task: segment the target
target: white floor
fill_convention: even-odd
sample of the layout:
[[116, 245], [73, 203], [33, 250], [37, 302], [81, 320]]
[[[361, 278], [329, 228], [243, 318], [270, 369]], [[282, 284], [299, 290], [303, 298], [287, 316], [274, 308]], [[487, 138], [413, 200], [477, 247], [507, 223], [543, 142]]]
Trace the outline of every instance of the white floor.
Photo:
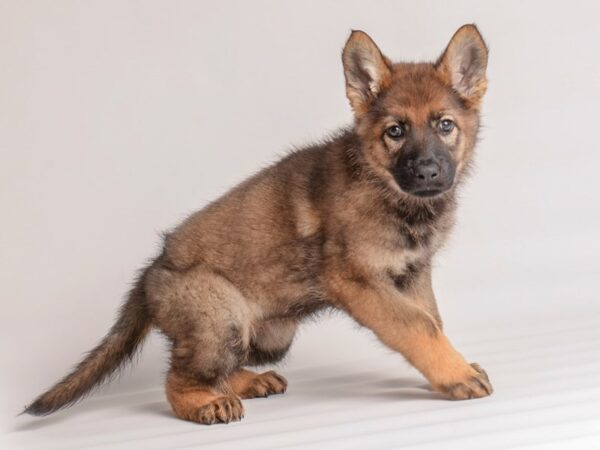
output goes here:
[[[480, 362], [490, 374], [496, 390], [491, 398], [459, 402], [445, 401], [429, 390], [421, 377], [397, 356], [385, 350], [364, 333], [354, 332], [358, 338], [336, 343], [341, 351], [317, 357], [318, 365], [295, 367], [293, 363], [280, 368], [290, 382], [286, 395], [246, 401], [246, 418], [239, 423], [206, 427], [173, 419], [161, 388], [93, 397], [71, 409], [41, 420], [25, 417], [16, 418], [12, 428], [3, 438], [3, 448], [84, 449], [154, 449], [209, 448], [213, 450], [230, 448], [259, 449], [276, 448], [333, 449], [416, 448], [446, 449], [547, 448], [600, 448], [600, 309], [580, 306], [569, 315], [559, 311], [496, 320], [493, 329], [483, 320], [473, 327], [450, 327], [456, 345], [470, 360]], [[348, 323], [334, 318], [324, 320], [336, 335], [335, 330], [352, 331]]]

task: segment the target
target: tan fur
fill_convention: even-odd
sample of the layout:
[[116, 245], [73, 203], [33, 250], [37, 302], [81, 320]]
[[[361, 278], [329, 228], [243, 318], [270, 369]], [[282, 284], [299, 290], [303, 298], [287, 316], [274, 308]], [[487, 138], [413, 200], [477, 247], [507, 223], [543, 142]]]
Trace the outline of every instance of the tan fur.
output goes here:
[[[437, 63], [390, 63], [366, 33], [353, 31], [343, 52], [347, 94], [355, 113], [354, 125], [321, 144], [299, 150], [254, 176], [190, 217], [166, 236], [163, 252], [145, 272], [130, 303], [144, 310], [126, 352], [100, 346], [99, 354], [131, 354], [150, 323], [164, 333], [172, 344], [171, 368], [166, 382], [167, 396], [177, 417], [201, 423], [227, 422], [241, 418], [244, 410], [239, 399], [285, 392], [286, 380], [273, 372], [257, 374], [243, 367], [276, 362], [285, 357], [301, 320], [325, 308], [338, 308], [375, 333], [384, 344], [401, 354], [429, 380], [434, 389], [453, 399], [479, 398], [493, 392], [487, 376], [479, 366], [467, 363], [444, 335], [431, 280], [431, 260], [443, 244], [454, 222], [456, 190], [464, 178], [472, 158], [479, 125], [479, 107], [486, 85], [487, 49], [475, 26], [465, 26], [456, 33]], [[416, 172], [404, 175], [412, 166], [402, 158], [435, 150], [454, 171], [449, 186], [432, 197], [400, 186], [408, 181], [418, 183]], [[46, 397], [54, 400], [66, 391], [66, 400], [49, 401], [31, 411], [52, 411], [77, 398], [57, 385]], [[451, 119], [455, 126], [450, 132], [440, 129], [442, 119]], [[387, 131], [396, 124], [402, 124], [403, 134], [398, 138]], [[85, 374], [74, 372], [67, 380], [76, 384]], [[102, 365], [103, 359], [97, 356], [93, 363]]]
[[244, 409], [240, 399], [224, 382], [219, 386], [205, 384], [193, 378], [172, 371], [167, 375], [166, 388], [166, 394], [175, 415], [180, 419], [208, 424], [219, 422], [224, 423], [239, 420], [243, 417]]
[[274, 371], [270, 371], [260, 374], [244, 369], [230, 376], [227, 381], [230, 385], [233, 391], [243, 399], [249, 399], [259, 397], [266, 397], [270, 395], [284, 393], [287, 387], [287, 381], [281, 376]]
[[241, 419], [244, 414], [244, 409], [240, 399], [248, 399], [284, 393], [287, 387], [287, 380], [272, 370], [261, 374], [243, 369], [231, 374], [227, 379], [215, 384], [209, 384], [203, 383], [192, 377], [172, 371], [168, 374], [166, 384], [166, 394], [175, 415], [181, 419], [209, 424], [219, 422], [225, 423]]

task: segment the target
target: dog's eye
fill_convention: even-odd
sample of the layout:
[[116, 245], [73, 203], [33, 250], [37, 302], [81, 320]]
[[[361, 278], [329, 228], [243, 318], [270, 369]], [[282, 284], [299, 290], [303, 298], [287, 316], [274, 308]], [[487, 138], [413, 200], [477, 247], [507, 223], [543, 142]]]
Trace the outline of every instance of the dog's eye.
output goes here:
[[385, 132], [389, 137], [393, 139], [397, 139], [401, 138], [404, 134], [404, 132], [401, 126], [399, 125], [394, 125], [388, 128], [387, 128]]
[[453, 121], [449, 119], [443, 119], [438, 122], [438, 129], [443, 133], [449, 133], [454, 129], [455, 125]]

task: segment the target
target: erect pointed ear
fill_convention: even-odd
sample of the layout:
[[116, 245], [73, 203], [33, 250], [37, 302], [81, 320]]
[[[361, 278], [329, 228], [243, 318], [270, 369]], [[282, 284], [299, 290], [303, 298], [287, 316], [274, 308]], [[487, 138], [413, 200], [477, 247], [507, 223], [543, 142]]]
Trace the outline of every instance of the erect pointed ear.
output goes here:
[[366, 112], [373, 101], [391, 81], [391, 63], [381, 52], [377, 46], [367, 34], [361, 31], [352, 31], [343, 51], [342, 58], [346, 83], [346, 94], [356, 115], [359, 116]]
[[469, 24], [461, 27], [453, 36], [444, 52], [436, 64], [437, 69], [441, 72], [458, 94], [472, 106], [477, 106], [487, 89], [486, 71], [488, 59], [488, 49], [476, 26]]

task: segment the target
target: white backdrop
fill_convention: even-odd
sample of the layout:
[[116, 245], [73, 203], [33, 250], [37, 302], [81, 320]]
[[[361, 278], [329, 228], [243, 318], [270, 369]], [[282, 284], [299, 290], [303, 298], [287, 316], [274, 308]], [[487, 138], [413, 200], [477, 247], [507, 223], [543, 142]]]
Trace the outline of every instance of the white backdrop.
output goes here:
[[[135, 270], [159, 250], [159, 233], [281, 155], [292, 145], [307, 143], [352, 120], [344, 92], [340, 51], [352, 27], [367, 31], [391, 59], [436, 59], [457, 27], [467, 22], [476, 22], [490, 46], [489, 91], [484, 108], [484, 125], [475, 174], [464, 191], [458, 224], [450, 244], [438, 258], [435, 279], [439, 302], [450, 335], [466, 326], [484, 331], [520, 319], [551, 321], [598, 313], [600, 153], [598, 102], [600, 98], [600, 7], [598, 2], [498, 1], [302, 1], [178, 1], [5, 1], [0, 2], [0, 289], [2, 306], [0, 320], [0, 412], [5, 420], [61, 376], [107, 331]], [[292, 366], [312, 365], [343, 353], [381, 351], [371, 337], [337, 316], [304, 327], [287, 362]], [[103, 392], [127, 392], [159, 385], [167, 361], [161, 339], [153, 335], [136, 367]]]

